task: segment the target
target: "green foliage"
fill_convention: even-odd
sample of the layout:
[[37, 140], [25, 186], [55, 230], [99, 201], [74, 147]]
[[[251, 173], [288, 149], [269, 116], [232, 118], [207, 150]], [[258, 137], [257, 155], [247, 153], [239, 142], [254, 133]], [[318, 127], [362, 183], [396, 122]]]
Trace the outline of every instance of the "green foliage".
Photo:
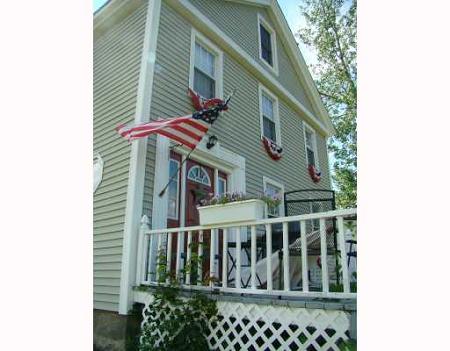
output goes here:
[[[196, 351], [209, 350], [206, 337], [209, 331], [208, 323], [216, 317], [218, 311], [216, 302], [208, 298], [205, 294], [195, 293], [192, 297], [183, 299], [180, 296], [180, 283], [173, 274], [167, 272], [167, 258], [165, 254], [165, 250], [161, 250], [158, 255], [157, 271], [159, 276], [159, 285], [153, 293], [155, 299], [149, 307], [149, 322], [142, 331], [142, 341], [139, 348], [140, 351], [167, 351], [177, 350]], [[180, 275], [190, 273], [192, 282], [201, 281], [208, 284], [211, 279], [199, 277], [198, 271], [203, 262], [204, 257], [196, 253], [199, 245], [205, 245], [202, 243], [191, 243], [192, 256]]]
[[344, 351], [356, 351], [357, 349], [357, 342], [354, 340], [346, 340], [348, 341], [343, 341], [339, 346], [339, 350]]
[[337, 205], [342, 208], [355, 207], [357, 203], [357, 124], [356, 120], [357, 110], [357, 79], [356, 44], [357, 4], [356, 0], [302, 0], [301, 10], [306, 22], [306, 27], [299, 30], [298, 35], [303, 42], [317, 53], [318, 62], [310, 67], [317, 78], [316, 83], [320, 94], [335, 127], [337, 133], [330, 139], [329, 149], [334, 152], [335, 160], [333, 167], [333, 180], [337, 190]]

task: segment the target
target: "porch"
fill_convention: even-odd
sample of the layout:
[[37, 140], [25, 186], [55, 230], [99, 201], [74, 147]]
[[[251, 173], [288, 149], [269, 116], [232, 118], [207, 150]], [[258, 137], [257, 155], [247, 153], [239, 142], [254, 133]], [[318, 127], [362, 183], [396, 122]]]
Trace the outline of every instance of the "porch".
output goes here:
[[[186, 293], [199, 290], [209, 293], [218, 301], [219, 320], [210, 326], [211, 333], [208, 340], [212, 349], [227, 350], [250, 349], [259, 350], [262, 346], [272, 350], [339, 350], [338, 344], [349, 338], [356, 313], [356, 257], [354, 234], [346, 223], [356, 219], [356, 208], [266, 219], [249, 222], [223, 223], [219, 225], [170, 228], [150, 230], [148, 226], [148, 220], [144, 215], [140, 232], [137, 265], [136, 285], [149, 287], [149, 292], [135, 291], [135, 301], [148, 306], [152, 300], [151, 288], [168, 282], [162, 276], [172, 275]], [[145, 325], [149, 318], [144, 307], [143, 316]]]

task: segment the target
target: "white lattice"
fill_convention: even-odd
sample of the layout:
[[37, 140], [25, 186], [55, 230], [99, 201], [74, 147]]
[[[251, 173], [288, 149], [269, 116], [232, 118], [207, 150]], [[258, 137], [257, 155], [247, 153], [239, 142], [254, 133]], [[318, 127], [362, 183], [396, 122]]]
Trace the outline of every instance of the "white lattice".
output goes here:
[[[210, 322], [210, 333], [207, 337], [211, 350], [219, 350], [223, 351], [236, 350], [339, 350], [337, 344], [342, 340], [348, 340], [346, 333], [350, 325], [349, 316], [346, 312], [339, 310], [311, 309], [305, 308], [237, 302], [218, 301], [217, 305], [219, 313], [217, 320]], [[156, 318], [161, 318], [161, 316], [149, 316], [148, 306], [154, 300], [150, 297], [146, 299], [143, 311], [143, 318], [142, 327]]]

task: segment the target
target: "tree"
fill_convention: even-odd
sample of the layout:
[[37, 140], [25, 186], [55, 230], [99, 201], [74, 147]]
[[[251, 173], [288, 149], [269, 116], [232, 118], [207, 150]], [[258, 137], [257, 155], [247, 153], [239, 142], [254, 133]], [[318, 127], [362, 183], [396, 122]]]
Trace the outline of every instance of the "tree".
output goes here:
[[297, 36], [309, 47], [317, 53], [317, 63], [310, 66], [316, 77], [316, 83], [320, 94], [335, 127], [336, 133], [329, 141], [329, 149], [334, 152], [335, 160], [333, 167], [333, 179], [337, 192], [337, 205], [342, 208], [355, 207], [357, 202], [357, 133], [356, 129], [357, 99], [356, 32], [356, 11], [357, 5], [356, 0], [304, 0], [300, 7], [306, 23], [304, 28], [298, 30]]

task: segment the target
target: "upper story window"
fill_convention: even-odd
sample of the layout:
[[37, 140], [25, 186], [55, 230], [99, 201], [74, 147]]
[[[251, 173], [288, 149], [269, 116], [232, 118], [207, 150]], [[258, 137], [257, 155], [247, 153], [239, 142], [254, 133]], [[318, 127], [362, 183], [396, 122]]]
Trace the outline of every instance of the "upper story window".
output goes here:
[[168, 218], [178, 220], [179, 198], [179, 177], [174, 175], [178, 172], [178, 168], [180, 164], [178, 160], [170, 159], [169, 164], [169, 179], [173, 177], [173, 178], [170, 182], [168, 189]]
[[260, 59], [272, 70], [278, 75], [277, 55], [276, 46], [276, 33], [274, 29], [270, 25], [261, 15], [258, 15], [258, 29], [259, 49]]
[[[263, 177], [264, 195], [272, 197], [278, 197], [283, 200], [284, 191], [284, 187], [282, 184], [275, 181], [267, 177]], [[267, 209], [268, 217], [276, 217], [283, 216], [283, 206], [281, 201], [280, 205], [272, 207], [268, 206]]]
[[278, 105], [278, 99], [266, 89], [260, 85], [259, 91], [260, 111], [261, 135], [266, 137], [281, 146], [281, 140], [279, 120]]
[[190, 87], [204, 98], [208, 99], [222, 96], [222, 52], [211, 42], [194, 29], [192, 30], [191, 45], [191, 56], [190, 79]]
[[188, 179], [208, 186], [211, 186], [211, 181], [207, 171], [202, 167], [198, 166], [194, 166], [189, 170], [188, 175]]
[[310, 126], [305, 123], [304, 124], [304, 136], [305, 142], [306, 158], [307, 166], [308, 166], [312, 165], [316, 167], [317, 170], [318, 167], [318, 154], [317, 149], [316, 136], [315, 132]]

